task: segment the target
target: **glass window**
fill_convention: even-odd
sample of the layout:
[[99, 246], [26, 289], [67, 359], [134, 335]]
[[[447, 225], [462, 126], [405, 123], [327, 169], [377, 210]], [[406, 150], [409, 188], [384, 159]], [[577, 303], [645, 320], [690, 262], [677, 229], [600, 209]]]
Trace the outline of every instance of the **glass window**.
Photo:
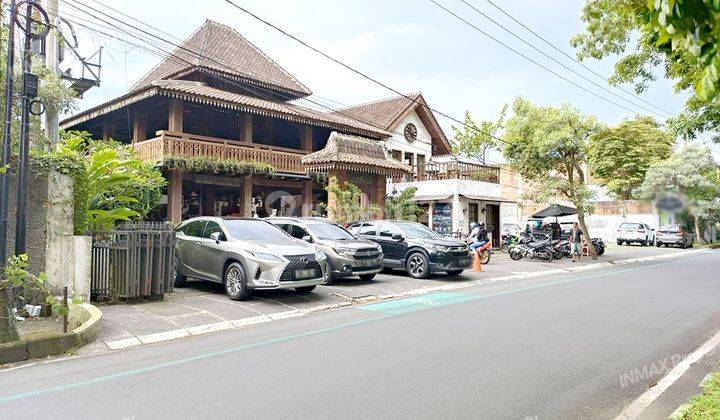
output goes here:
[[299, 226], [295, 225], [289, 225], [289, 231], [288, 231], [291, 236], [298, 239], [302, 239], [304, 236], [308, 236], [308, 234], [304, 229]]
[[358, 232], [359, 234], [364, 235], [374, 236], [377, 234], [377, 230], [375, 225], [369, 224], [364, 224], [359, 227]]
[[228, 220], [223, 223], [230, 236], [238, 240], [288, 240], [289, 236], [287, 233], [270, 223], [262, 220]]
[[197, 220], [189, 223], [182, 229], [185, 235], [196, 237], [201, 237], [206, 221], [202, 220]]
[[270, 222], [279, 228], [286, 232], [289, 232], [289, 227], [290, 225], [286, 223], [278, 223]]
[[624, 223], [619, 227], [622, 229], [632, 230], [639, 229], [640, 227], [640, 225], [636, 223]]
[[345, 229], [338, 225], [329, 223], [315, 223], [308, 226], [308, 229], [316, 236], [320, 239], [331, 240], [343, 240], [354, 239], [353, 235]]
[[403, 223], [398, 223], [398, 227], [402, 230], [408, 238], [431, 239], [440, 237], [440, 235], [427, 227], [421, 224], [412, 222], [405, 222]]
[[208, 221], [205, 227], [202, 237], [205, 238], [211, 238], [211, 235], [216, 232], [220, 232], [222, 234], [221, 236], [221, 240], [225, 240], [223, 232], [220, 226], [217, 222], [212, 221]]
[[396, 227], [392, 225], [387, 223], [383, 223], [381, 226], [379, 234], [382, 237], [392, 237], [393, 234], [401, 234], [401, 231]]

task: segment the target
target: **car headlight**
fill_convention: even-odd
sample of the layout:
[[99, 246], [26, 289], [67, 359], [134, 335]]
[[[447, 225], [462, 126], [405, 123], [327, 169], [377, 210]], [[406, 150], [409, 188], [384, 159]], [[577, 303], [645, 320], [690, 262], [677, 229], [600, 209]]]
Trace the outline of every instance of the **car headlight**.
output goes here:
[[251, 251], [250, 253], [255, 257], [262, 260], [277, 262], [282, 262], [283, 260], [279, 257], [275, 255], [267, 253], [257, 252], [255, 252]]
[[349, 256], [354, 254], [355, 252], [355, 250], [351, 248], [347, 248], [339, 247], [337, 248], [333, 248], [333, 249], [337, 254], [345, 256]]
[[449, 247], [448, 246], [440, 245], [434, 245], [431, 247], [437, 251], [443, 252], [447, 252], [449, 249]]

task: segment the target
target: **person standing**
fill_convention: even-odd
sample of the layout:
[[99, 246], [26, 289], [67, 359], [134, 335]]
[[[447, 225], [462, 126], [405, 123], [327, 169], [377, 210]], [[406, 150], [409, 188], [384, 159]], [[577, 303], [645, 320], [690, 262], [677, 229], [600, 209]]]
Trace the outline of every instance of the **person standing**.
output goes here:
[[579, 225], [576, 221], [573, 226], [569, 240], [571, 245], [572, 261], [575, 262], [577, 257], [578, 261], [580, 260], [582, 253], [582, 237], [583, 233], [579, 226]]

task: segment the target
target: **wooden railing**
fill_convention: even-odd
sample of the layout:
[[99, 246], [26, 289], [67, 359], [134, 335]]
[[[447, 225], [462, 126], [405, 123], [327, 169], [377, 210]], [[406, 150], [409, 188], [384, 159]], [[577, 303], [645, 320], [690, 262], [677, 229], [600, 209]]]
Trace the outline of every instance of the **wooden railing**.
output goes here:
[[222, 159], [229, 159], [241, 161], [255, 161], [270, 164], [279, 172], [283, 172], [303, 174], [307, 171], [302, 168], [301, 159], [306, 153], [302, 151], [280, 147], [249, 143], [245, 143], [238, 141], [184, 133], [178, 133], [161, 130], [156, 133], [158, 137], [135, 143], [133, 145], [140, 159], [144, 161], [158, 161], [171, 156], [194, 157], [208, 157]]
[[393, 182], [404, 182], [415, 181], [438, 180], [461, 179], [475, 180], [499, 184], [500, 167], [482, 165], [462, 162], [444, 162], [442, 163], [431, 163], [412, 166], [412, 174], [393, 178]]

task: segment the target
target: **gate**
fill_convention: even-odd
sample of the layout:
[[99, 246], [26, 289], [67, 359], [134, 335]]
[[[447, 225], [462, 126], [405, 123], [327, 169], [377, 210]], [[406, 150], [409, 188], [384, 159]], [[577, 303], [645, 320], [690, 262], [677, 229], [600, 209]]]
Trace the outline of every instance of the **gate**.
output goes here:
[[161, 298], [165, 292], [172, 291], [173, 280], [172, 273], [174, 258], [175, 233], [172, 225], [160, 222], [130, 222], [119, 224], [115, 230], [93, 236], [92, 257], [91, 300], [112, 299]]

